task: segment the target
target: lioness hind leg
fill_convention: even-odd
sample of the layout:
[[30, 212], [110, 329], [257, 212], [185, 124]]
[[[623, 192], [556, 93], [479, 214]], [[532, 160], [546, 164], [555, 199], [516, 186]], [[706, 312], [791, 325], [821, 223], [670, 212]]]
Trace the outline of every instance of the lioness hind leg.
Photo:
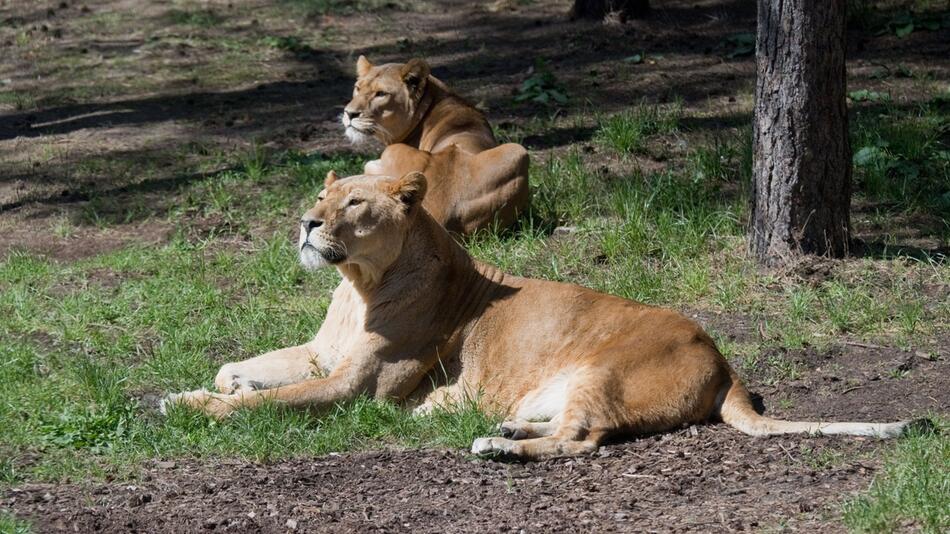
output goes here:
[[544, 422], [532, 422], [521, 420], [511, 420], [501, 423], [499, 429], [503, 437], [514, 440], [518, 440], [536, 438], [551, 436], [558, 430], [559, 424], [555, 418], [550, 421]]
[[[520, 422], [508, 428], [515, 431], [510, 437], [514, 438], [499, 437], [479, 438], [474, 441], [471, 449], [473, 454], [484, 455], [499, 455], [510, 458], [528, 460], [536, 460], [555, 457], [576, 455], [588, 453], [597, 449], [607, 432], [601, 429], [590, 429], [583, 422], [586, 418], [578, 417], [578, 412], [569, 410], [560, 414], [550, 421], [539, 423]], [[503, 423], [502, 428], [503, 434], [507, 423]]]
[[596, 450], [604, 436], [604, 433], [591, 433], [581, 440], [570, 439], [556, 435], [517, 441], [499, 437], [478, 438], [473, 443], [471, 453], [479, 455], [497, 455], [515, 459], [534, 460], [591, 453]]

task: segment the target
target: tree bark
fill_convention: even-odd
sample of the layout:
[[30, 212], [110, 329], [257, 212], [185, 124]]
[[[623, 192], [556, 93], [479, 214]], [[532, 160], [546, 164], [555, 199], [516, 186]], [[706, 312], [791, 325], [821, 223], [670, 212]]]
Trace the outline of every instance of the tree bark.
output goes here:
[[579, 18], [597, 19], [601, 19], [610, 13], [616, 12], [620, 14], [622, 20], [629, 18], [639, 18], [648, 14], [650, 9], [649, 0], [575, 0], [569, 16], [572, 21]]
[[760, 263], [771, 266], [789, 263], [802, 254], [814, 254], [838, 257], [847, 255], [850, 232], [851, 152], [848, 136], [845, 57], [846, 39], [846, 0], [758, 0], [758, 15], [754, 125], [754, 152], [750, 249]]

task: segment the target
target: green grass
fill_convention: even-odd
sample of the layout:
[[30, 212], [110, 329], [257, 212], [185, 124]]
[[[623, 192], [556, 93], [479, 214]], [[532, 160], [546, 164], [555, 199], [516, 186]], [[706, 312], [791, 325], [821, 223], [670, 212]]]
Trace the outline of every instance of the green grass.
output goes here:
[[597, 141], [622, 155], [644, 151], [651, 136], [667, 134], [677, 131], [679, 119], [682, 114], [682, 104], [678, 102], [663, 106], [655, 104], [650, 104], [644, 101], [632, 108], [611, 116], [600, 118], [598, 129], [594, 137]]
[[950, 213], [950, 148], [945, 141], [950, 130], [950, 124], [939, 103], [933, 102], [905, 110], [890, 106], [878, 110], [870, 109], [859, 112], [852, 136], [856, 184], [861, 193], [872, 201], [886, 203], [899, 210], [923, 209], [940, 213]]
[[[108, 198], [91, 198], [77, 218], [52, 222], [50, 231], [62, 238], [157, 216], [174, 228], [172, 239], [157, 245], [135, 244], [78, 262], [57, 262], [15, 252], [0, 262], [0, 427], [0, 485], [31, 481], [133, 476], [136, 466], [145, 458], [238, 456], [262, 461], [380, 447], [467, 447], [474, 437], [489, 434], [495, 421], [472, 401], [417, 418], [394, 404], [361, 398], [317, 415], [269, 404], [219, 422], [181, 408], [162, 419], [149, 405], [149, 399], [166, 392], [208, 387], [219, 365], [308, 340], [320, 325], [339, 276], [330, 270], [308, 275], [297, 266], [293, 241], [297, 217], [311, 205], [329, 169], [348, 175], [359, 171], [363, 162], [358, 156], [274, 152], [259, 144], [239, 153], [215, 154], [198, 145], [181, 148], [204, 156], [205, 169], [226, 167], [173, 193], [172, 209], [167, 215], [139, 198], [117, 205]], [[646, 155], [667, 135], [690, 141], [670, 147], [659, 167], [604, 170], [603, 155], [572, 147], [532, 158], [532, 205], [515, 230], [486, 231], [464, 242], [473, 255], [511, 273], [575, 283], [652, 304], [736, 315], [761, 324], [762, 339], [720, 342], [724, 354], [741, 371], [769, 384], [793, 380], [805, 371], [788, 353], [806, 347], [823, 347], [846, 340], [869, 340], [913, 346], [950, 326], [950, 303], [934, 303], [932, 288], [950, 285], [950, 265], [936, 261], [852, 259], [823, 280], [803, 281], [793, 274], [760, 272], [745, 252], [752, 139], [748, 127], [708, 138], [679, 129], [683, 106], [641, 104], [622, 114], [599, 118], [595, 141], [613, 153]], [[946, 178], [945, 127], [934, 103], [910, 110], [861, 108], [852, 133], [856, 151], [874, 146], [874, 157], [860, 161], [855, 174], [861, 196], [883, 205], [882, 219], [897, 210], [933, 210]], [[148, 165], [89, 159], [74, 172], [83, 178], [149, 172], [167, 156], [159, 153]], [[291, 51], [301, 44], [293, 38], [262, 40], [265, 47]], [[533, 135], [554, 127], [555, 116], [529, 124]], [[814, 457], [816, 466], [835, 461], [832, 457]], [[877, 488], [865, 500], [879, 502]]]
[[947, 425], [945, 421], [937, 423], [944, 435], [927, 432], [918, 432], [900, 440], [887, 454], [884, 468], [874, 479], [867, 493], [847, 502], [844, 507], [844, 522], [851, 530], [859, 532], [892, 532], [896, 530], [911, 530], [937, 534], [950, 531], [950, 439], [946, 438]]
[[0, 91], [0, 105], [6, 105], [11, 106], [17, 111], [21, 111], [36, 108], [36, 99], [30, 92], [12, 90], [10, 91]]
[[[493, 422], [472, 402], [424, 417], [413, 417], [396, 405], [361, 399], [316, 416], [271, 405], [218, 422], [189, 411], [175, 409], [166, 420], [149, 408], [147, 399], [166, 392], [208, 387], [219, 365], [305, 341], [319, 328], [338, 277], [335, 272], [304, 273], [296, 262], [291, 232], [300, 213], [311, 205], [328, 169], [347, 174], [358, 172], [363, 160], [350, 156], [270, 152], [258, 145], [234, 157], [229, 169], [186, 186], [168, 220], [178, 229], [169, 243], [157, 246], [133, 245], [79, 262], [59, 263], [15, 252], [0, 263], [0, 381], [0, 426], [9, 430], [0, 439], [6, 461], [0, 464], [3, 484], [26, 480], [58, 480], [129, 473], [143, 457], [238, 456], [262, 460], [375, 447], [467, 446], [474, 437], [488, 433]], [[793, 284], [784, 292], [776, 292], [774, 276], [759, 272], [743, 251], [748, 198], [736, 183], [748, 175], [748, 136], [743, 132], [714, 144], [693, 147], [667, 170], [616, 175], [597, 171], [599, 164], [578, 150], [535, 162], [532, 169], [533, 204], [517, 230], [485, 232], [465, 242], [474, 255], [514, 273], [576, 283], [654, 304], [752, 314], [765, 317], [767, 340], [723, 351], [742, 369], [765, 369], [765, 381], [793, 380], [801, 370], [781, 352], [767, 348], [816, 345], [841, 334], [861, 338], [928, 335], [947, 324], [950, 307], [922, 306], [924, 283], [948, 284], [950, 271], [946, 265], [894, 262], [883, 275], [871, 259], [816, 285]], [[92, 202], [86, 221], [106, 227], [123, 222]], [[559, 225], [570, 230], [551, 235]]]
[[[174, 410], [167, 419], [159, 417], [147, 399], [168, 392], [209, 386], [219, 365], [308, 340], [320, 325], [339, 275], [332, 271], [307, 274], [296, 263], [295, 248], [286, 231], [313, 200], [328, 169], [353, 173], [362, 162], [349, 157], [306, 156], [294, 153], [271, 155], [255, 149], [240, 157], [235, 167], [191, 186], [181, 210], [170, 215], [181, 225], [181, 236], [160, 247], [133, 246], [76, 263], [62, 264], [15, 252], [0, 263], [0, 378], [6, 386], [0, 392], [1, 451], [0, 484], [27, 480], [54, 480], [128, 472], [141, 458], [176, 456], [239, 456], [258, 460], [387, 446], [410, 447], [429, 446], [466, 447], [475, 437], [489, 433], [496, 420], [478, 410], [475, 400], [418, 417], [391, 403], [360, 399], [323, 414], [309, 414], [271, 405], [219, 422], [186, 410]], [[247, 223], [249, 217], [281, 226], [242, 249], [219, 245], [225, 231], [196, 241], [185, 238], [190, 220], [208, 216]], [[39, 459], [26, 463], [19, 460], [26, 453]]]
[[18, 519], [12, 515], [2, 511], [0, 511], [0, 534], [29, 534], [32, 530], [30, 524], [24, 521]]
[[204, 28], [208, 28], [220, 25], [225, 20], [212, 10], [204, 10], [190, 11], [175, 9], [171, 9], [166, 15], [169, 23]]

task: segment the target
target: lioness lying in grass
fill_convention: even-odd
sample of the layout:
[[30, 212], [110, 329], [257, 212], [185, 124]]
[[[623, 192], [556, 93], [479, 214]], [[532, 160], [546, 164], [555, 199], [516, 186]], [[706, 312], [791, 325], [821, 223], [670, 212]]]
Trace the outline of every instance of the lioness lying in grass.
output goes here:
[[[472, 447], [474, 453], [496, 453], [528, 459], [589, 452], [611, 434], [661, 432], [687, 424], [719, 419], [747, 434], [815, 433], [889, 437], [899, 435], [908, 423], [842, 423], [790, 422], [763, 417], [754, 411], [748, 393], [710, 338], [697, 324], [679, 314], [572, 285], [512, 276], [472, 259], [421, 206], [427, 190], [426, 178], [418, 171], [399, 177], [355, 176], [339, 180], [331, 171], [315, 206], [300, 220], [299, 256], [307, 270], [335, 266], [343, 276], [319, 331], [311, 342], [223, 366], [214, 380], [220, 394], [201, 390], [168, 396], [166, 402], [181, 402], [219, 418], [270, 399], [296, 407], [325, 408], [360, 395], [416, 403], [420, 411], [478, 394], [486, 409], [502, 412], [510, 418], [500, 427], [504, 437], [477, 438]], [[433, 381], [445, 377], [444, 385], [433, 389]]]

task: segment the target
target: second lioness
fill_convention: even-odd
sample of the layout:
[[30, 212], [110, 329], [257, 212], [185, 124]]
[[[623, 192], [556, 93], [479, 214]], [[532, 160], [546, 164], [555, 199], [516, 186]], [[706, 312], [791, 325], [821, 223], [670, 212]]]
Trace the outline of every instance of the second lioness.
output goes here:
[[519, 212], [526, 208], [529, 200], [528, 177], [529, 155], [521, 145], [510, 143], [499, 146], [484, 115], [432, 75], [428, 63], [418, 58], [403, 64], [372, 65], [363, 55], [357, 61], [357, 77], [351, 101], [346, 105], [342, 118], [347, 137], [356, 144], [375, 139], [387, 145], [380, 158], [366, 164], [364, 172], [369, 175], [402, 175], [414, 171], [424, 172], [431, 184], [423, 206], [439, 223], [452, 232], [466, 234], [495, 225], [506, 227], [514, 223]]

